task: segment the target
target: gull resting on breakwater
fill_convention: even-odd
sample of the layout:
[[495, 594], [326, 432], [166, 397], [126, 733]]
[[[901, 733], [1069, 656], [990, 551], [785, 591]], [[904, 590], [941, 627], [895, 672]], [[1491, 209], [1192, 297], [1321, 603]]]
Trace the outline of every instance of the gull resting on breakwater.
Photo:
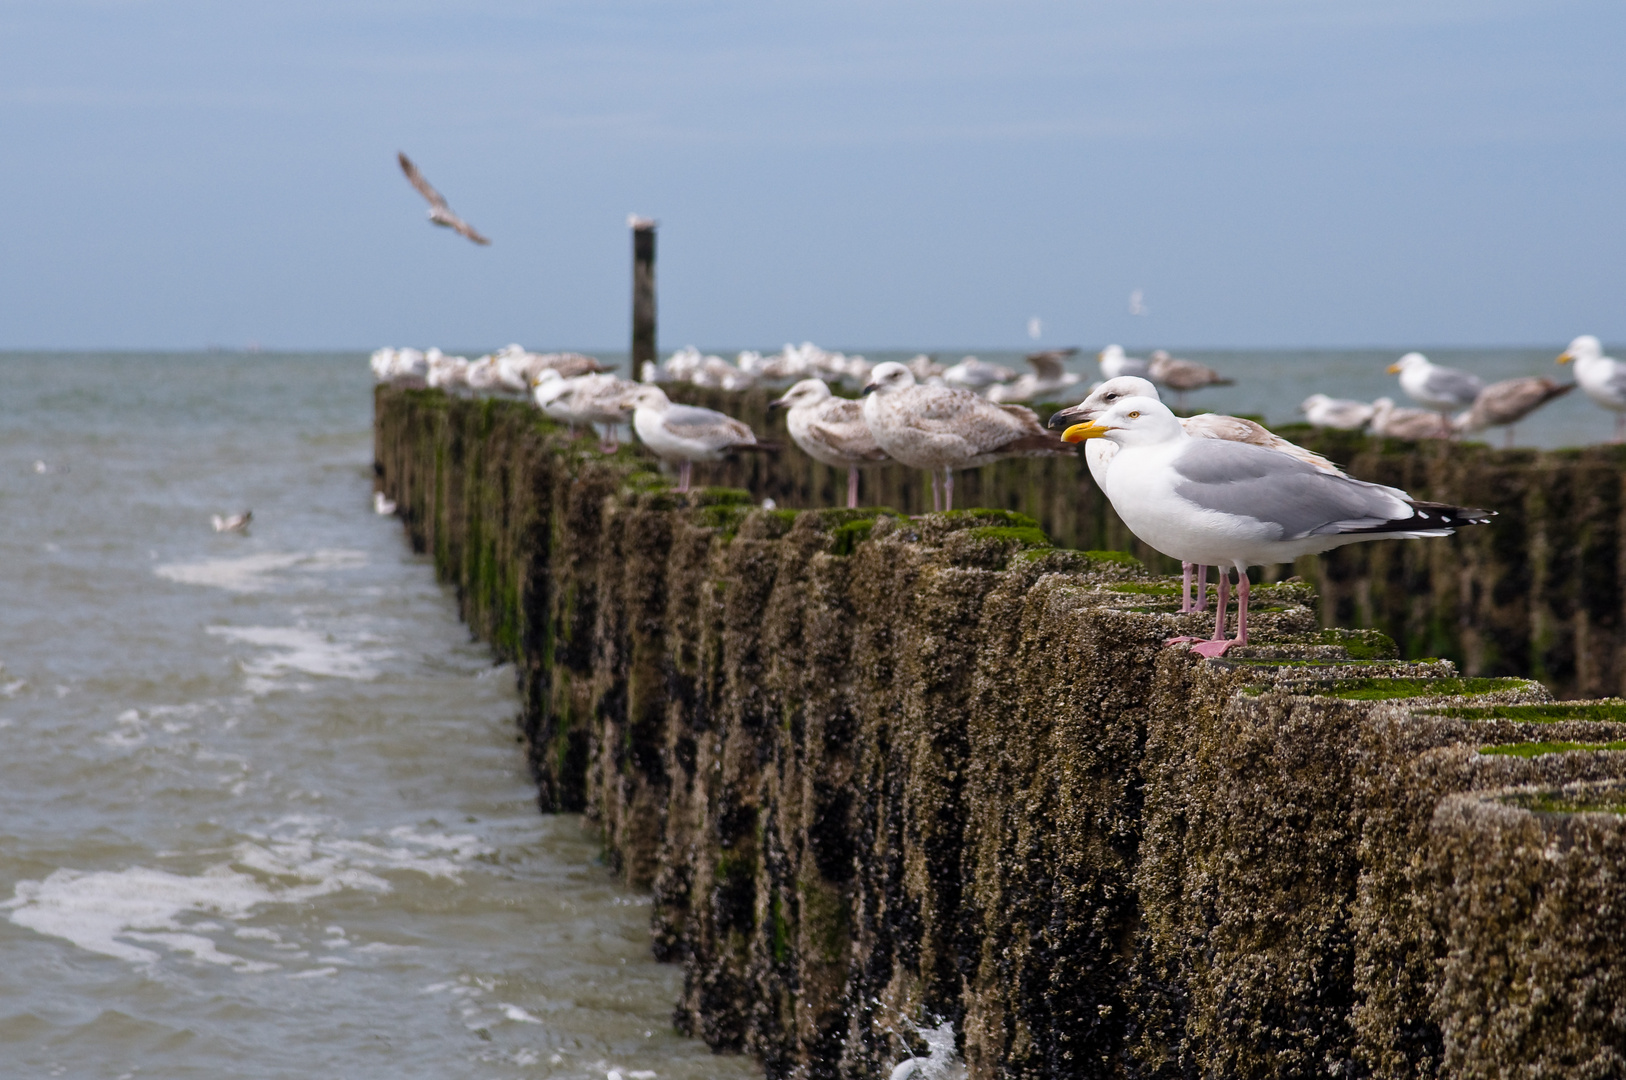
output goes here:
[[1626, 441], [1626, 365], [1615, 359], [1604, 355], [1601, 343], [1596, 336], [1583, 335], [1574, 339], [1557, 360], [1560, 364], [1574, 362], [1577, 381], [1586, 395], [1595, 403], [1616, 414], [1614, 442]]
[[1449, 428], [1442, 430], [1440, 425], [1441, 415], [1431, 410], [1397, 406], [1389, 397], [1380, 397], [1373, 402], [1373, 412], [1367, 428], [1374, 435], [1412, 440], [1443, 437], [1449, 434]]
[[629, 398], [634, 408], [633, 427], [639, 439], [660, 459], [679, 465], [679, 492], [689, 492], [693, 463], [720, 461], [734, 452], [777, 451], [780, 447], [771, 443], [759, 443], [751, 429], [742, 422], [714, 410], [672, 403], [658, 386], [633, 384], [636, 388]]
[[1318, 393], [1310, 396], [1299, 407], [1299, 411], [1305, 414], [1309, 423], [1318, 428], [1331, 428], [1341, 430], [1357, 430], [1367, 425], [1373, 416], [1374, 408], [1372, 404], [1350, 399], [1334, 399], [1325, 394]]
[[1481, 380], [1470, 373], [1433, 364], [1420, 352], [1410, 352], [1386, 368], [1389, 374], [1398, 374], [1401, 387], [1411, 398], [1437, 414], [1442, 434], [1450, 434], [1451, 430], [1447, 414], [1459, 409], [1470, 407], [1483, 388]]
[[478, 245], [488, 245], [492, 242], [482, 235], [451, 210], [444, 197], [429, 184], [409, 158], [403, 153], [398, 153], [398, 163], [412, 186], [430, 203], [429, 220], [436, 225], [450, 228]]
[[1046, 431], [1032, 411], [1022, 406], [997, 404], [966, 390], [945, 386], [917, 384], [914, 374], [902, 364], [891, 362], [876, 365], [864, 392], [863, 417], [881, 449], [899, 462], [930, 472], [934, 510], [952, 510], [953, 471], [977, 467], [1006, 457], [1072, 453], [1070, 449]]
[[797, 382], [783, 396], [769, 404], [770, 409], [785, 408], [788, 432], [797, 446], [817, 461], [835, 467], [846, 467], [848, 474], [847, 505], [850, 510], [858, 505], [859, 465], [884, 463], [888, 458], [886, 452], [880, 448], [864, 419], [862, 402], [835, 397], [822, 379], [810, 378]]
[[1187, 392], [1209, 386], [1231, 385], [1233, 380], [1223, 377], [1215, 370], [1197, 362], [1186, 359], [1172, 357], [1168, 352], [1159, 349], [1150, 354], [1146, 374], [1148, 378], [1175, 391], [1178, 405], [1184, 409], [1184, 397]]
[[1493, 383], [1482, 390], [1471, 408], [1454, 419], [1453, 426], [1458, 432], [1476, 432], [1497, 426], [1505, 426], [1505, 447], [1512, 448], [1514, 444], [1514, 426], [1522, 419], [1549, 401], [1574, 389], [1576, 384], [1560, 384], [1547, 377], [1520, 377]]
[[988, 399], [997, 403], [1031, 402], [1050, 397], [1080, 381], [1081, 375], [1064, 370], [1065, 358], [1076, 353], [1077, 349], [1039, 351], [1025, 357], [1034, 370], [1019, 377], [1011, 383], [992, 386], [985, 392]]
[[[1280, 437], [1254, 421], [1222, 414], [1206, 413], [1180, 419], [1181, 426], [1192, 437], [1247, 443], [1290, 455], [1321, 471], [1341, 476], [1347, 475], [1325, 457]], [[1143, 397], [1161, 400], [1156, 388], [1149, 380], [1124, 375], [1101, 384], [1080, 404], [1053, 414], [1049, 422], [1050, 429], [1062, 430], [1091, 422], [1104, 410], [1119, 400], [1129, 397]], [[1117, 444], [1105, 438], [1088, 440], [1085, 446], [1086, 463], [1098, 487], [1105, 491], [1105, 473], [1108, 463], [1118, 450]], [[1182, 613], [1206, 610], [1206, 563], [1196, 566], [1196, 600], [1192, 596], [1193, 563], [1183, 563]]]
[[[1221, 576], [1215, 639], [1194, 645], [1197, 653], [1211, 658], [1247, 641], [1248, 566], [1287, 563], [1299, 557], [1370, 539], [1446, 537], [1457, 527], [1489, 520], [1489, 512], [1412, 500], [1404, 491], [1328, 473], [1289, 455], [1252, 444], [1193, 438], [1166, 405], [1152, 398], [1132, 397], [1118, 400], [1091, 423], [1070, 428], [1064, 437], [1071, 442], [1107, 437], [1119, 446], [1106, 467], [1104, 491], [1121, 519], [1137, 537], [1165, 555], [1186, 562], [1237, 569], [1239, 576], [1237, 638], [1225, 639], [1229, 576]], [[1190, 643], [1190, 638], [1173, 638], [1169, 644]]]

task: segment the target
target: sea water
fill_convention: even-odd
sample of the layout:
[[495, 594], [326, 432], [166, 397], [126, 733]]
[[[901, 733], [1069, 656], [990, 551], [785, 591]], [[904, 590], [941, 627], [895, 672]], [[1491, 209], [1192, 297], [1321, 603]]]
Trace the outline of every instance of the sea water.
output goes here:
[[[716, 1056], [670, 1027], [682, 972], [650, 959], [647, 897], [618, 885], [579, 816], [538, 814], [516, 735], [515, 677], [457, 622], [454, 599], [407, 543], [398, 520], [372, 512], [370, 379], [365, 355], [0, 355], [0, 1077], [20, 1077], [552, 1077], [691, 1078], [760, 1076], [749, 1059]], [[214, 533], [209, 517], [253, 509], [248, 535]]]

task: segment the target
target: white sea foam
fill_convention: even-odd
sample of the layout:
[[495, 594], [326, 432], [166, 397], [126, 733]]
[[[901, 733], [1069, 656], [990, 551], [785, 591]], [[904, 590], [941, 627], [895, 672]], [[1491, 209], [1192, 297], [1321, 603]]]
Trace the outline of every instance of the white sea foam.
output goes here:
[[278, 575], [287, 571], [310, 573], [359, 567], [367, 564], [366, 552], [349, 549], [322, 549], [313, 552], [291, 553], [264, 553], [233, 558], [215, 558], [186, 563], [166, 563], [153, 568], [156, 575], [178, 583], [220, 588], [239, 593], [267, 592], [279, 583]]
[[368, 681], [380, 675], [376, 664], [392, 655], [388, 650], [359, 648], [354, 644], [333, 640], [328, 634], [302, 627], [245, 627], [209, 626], [206, 633], [234, 642], [258, 646], [270, 650], [266, 655], [241, 663], [242, 670], [249, 678], [249, 690], [273, 688], [276, 679], [293, 672], [328, 677]]
[[[277, 823], [271, 832], [233, 846], [230, 860], [191, 876], [140, 866], [114, 871], [56, 870], [42, 881], [19, 881], [12, 899], [0, 904], [14, 924], [69, 941], [85, 950], [144, 966], [158, 962], [162, 956], [153, 946], [246, 973], [271, 971], [280, 965], [228, 954], [208, 934], [227, 934], [227, 928], [209, 916], [231, 921], [244, 919], [261, 906], [304, 902], [347, 889], [387, 894], [393, 888], [383, 874], [406, 871], [457, 882], [462, 864], [491, 850], [472, 837], [422, 833], [406, 826], [362, 840], [327, 834], [331, 822], [297, 815]], [[231, 938], [272, 942], [275, 949], [292, 949], [274, 931], [248, 926], [230, 931]], [[325, 954], [318, 962], [326, 966], [299, 977], [335, 974], [344, 960]], [[353, 943], [331, 929], [323, 948], [330, 950]]]

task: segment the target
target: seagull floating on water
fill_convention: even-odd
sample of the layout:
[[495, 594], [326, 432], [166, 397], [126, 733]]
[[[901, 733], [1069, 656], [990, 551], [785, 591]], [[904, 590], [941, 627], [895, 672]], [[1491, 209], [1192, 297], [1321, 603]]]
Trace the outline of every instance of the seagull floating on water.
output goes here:
[[404, 153], [398, 153], [398, 162], [404, 174], [415, 189], [430, 203], [429, 220], [436, 225], [450, 228], [478, 245], [488, 245], [492, 243], [451, 210], [444, 197], [430, 185], [417, 168]]
[[796, 383], [780, 398], [769, 403], [769, 409], [786, 408], [787, 429], [796, 445], [817, 461], [837, 468], [846, 467], [848, 474], [847, 505], [850, 510], [858, 506], [859, 466], [883, 463], [889, 456], [879, 446], [864, 419], [862, 402], [835, 397], [822, 379], [810, 378]]
[[374, 491], [373, 507], [375, 514], [382, 516], [394, 515], [398, 507], [396, 501], [390, 499], [381, 491]]
[[1614, 442], [1626, 441], [1626, 365], [1615, 359], [1604, 355], [1601, 343], [1596, 336], [1583, 335], [1574, 339], [1557, 360], [1561, 364], [1574, 361], [1576, 378], [1583, 391], [1592, 401], [1616, 414]]
[[[1488, 521], [1489, 512], [1414, 500], [1404, 491], [1328, 473], [1289, 455], [1246, 443], [1194, 439], [1165, 404], [1148, 397], [1131, 397], [1117, 401], [1090, 423], [1069, 428], [1064, 437], [1069, 443], [1107, 437], [1119, 446], [1106, 467], [1104, 490], [1120, 518], [1133, 534], [1160, 552], [1183, 562], [1234, 568], [1239, 572], [1237, 638], [1225, 639], [1229, 576], [1221, 576], [1215, 639], [1193, 645], [1197, 653], [1211, 658], [1247, 641], [1248, 566], [1278, 564], [1356, 542], [1389, 538], [1412, 539], [1450, 535], [1457, 527]], [[1168, 644], [1184, 644], [1195, 639], [1173, 637]]]
[[217, 514], [211, 516], [212, 529], [217, 533], [236, 533], [245, 534], [252, 520], [252, 510], [246, 510], [241, 513], [223, 517]]
[[[1192, 437], [1253, 444], [1294, 457], [1321, 471], [1340, 476], [1346, 475], [1325, 457], [1289, 441], [1248, 419], [1220, 414], [1206, 413], [1180, 419], [1181, 426]], [[1053, 414], [1047, 426], [1059, 431], [1093, 421], [1101, 412], [1122, 398], [1139, 397], [1161, 400], [1156, 387], [1149, 381], [1138, 377], [1124, 376], [1102, 383], [1080, 404]], [[1117, 445], [1106, 439], [1089, 440], [1085, 447], [1086, 463], [1098, 486], [1104, 491], [1106, 465], [1117, 452]], [[1206, 610], [1206, 564], [1196, 566], [1197, 591], [1195, 604], [1192, 598], [1193, 563], [1183, 563], [1182, 613]]]
[[902, 364], [891, 362], [876, 365], [864, 390], [863, 417], [880, 448], [901, 463], [930, 472], [934, 510], [952, 509], [953, 471], [977, 467], [1006, 457], [1069, 453], [1073, 452], [1045, 430], [1032, 410], [1016, 405], [1000, 405], [966, 390], [946, 386], [917, 384], [915, 376]]
[[1521, 377], [1493, 383], [1482, 390], [1469, 410], [1453, 420], [1453, 428], [1463, 432], [1478, 432], [1494, 426], [1505, 426], [1505, 447], [1512, 448], [1514, 444], [1514, 426], [1522, 419], [1549, 401], [1574, 389], [1576, 384], [1560, 384], [1547, 377]]
[[1470, 373], [1433, 364], [1420, 352], [1406, 354], [1387, 368], [1388, 374], [1399, 374], [1401, 387], [1409, 396], [1437, 414], [1442, 433], [1450, 435], [1451, 429], [1447, 413], [1471, 406], [1483, 388], [1481, 380]]
[[689, 492], [693, 463], [721, 461], [733, 452], [778, 451], [778, 444], [760, 442], [747, 425], [723, 413], [708, 409], [672, 403], [658, 385], [631, 384], [637, 388], [628, 398], [634, 407], [634, 429], [639, 439], [662, 460], [679, 464], [679, 492]]

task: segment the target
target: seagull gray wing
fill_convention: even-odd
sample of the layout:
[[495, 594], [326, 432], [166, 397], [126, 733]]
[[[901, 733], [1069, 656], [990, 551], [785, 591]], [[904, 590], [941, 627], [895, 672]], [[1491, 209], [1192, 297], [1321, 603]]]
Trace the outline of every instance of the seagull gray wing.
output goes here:
[[1260, 520], [1279, 529], [1278, 540], [1357, 531], [1398, 531], [1401, 522], [1413, 530], [1445, 527], [1420, 518], [1403, 491], [1329, 474], [1285, 454], [1249, 444], [1204, 439], [1190, 445], [1173, 461], [1176, 493], [1201, 508], [1223, 514]]
[[722, 413], [699, 407], [674, 404], [668, 407], [662, 415], [662, 425], [677, 437], [709, 441], [720, 440], [724, 443], [755, 442], [755, 435], [747, 425]]
[[447, 224], [457, 232], [478, 245], [489, 245], [491, 241], [454, 213], [447, 209], [444, 216]]
[[1460, 370], [1435, 366], [1429, 373], [1425, 384], [1429, 393], [1438, 397], [1452, 399], [1465, 404], [1471, 404], [1483, 389], [1482, 381], [1478, 377]]
[[447, 208], [447, 202], [441, 194], [431, 186], [414, 164], [403, 152], [398, 152], [398, 161], [401, 168], [406, 177], [415, 189], [433, 206], [441, 208]]
[[872, 461], [886, 460], [888, 456], [878, 445], [863, 418], [860, 403], [853, 401], [841, 401], [823, 410], [806, 425], [805, 437], [837, 456], [854, 457]]

